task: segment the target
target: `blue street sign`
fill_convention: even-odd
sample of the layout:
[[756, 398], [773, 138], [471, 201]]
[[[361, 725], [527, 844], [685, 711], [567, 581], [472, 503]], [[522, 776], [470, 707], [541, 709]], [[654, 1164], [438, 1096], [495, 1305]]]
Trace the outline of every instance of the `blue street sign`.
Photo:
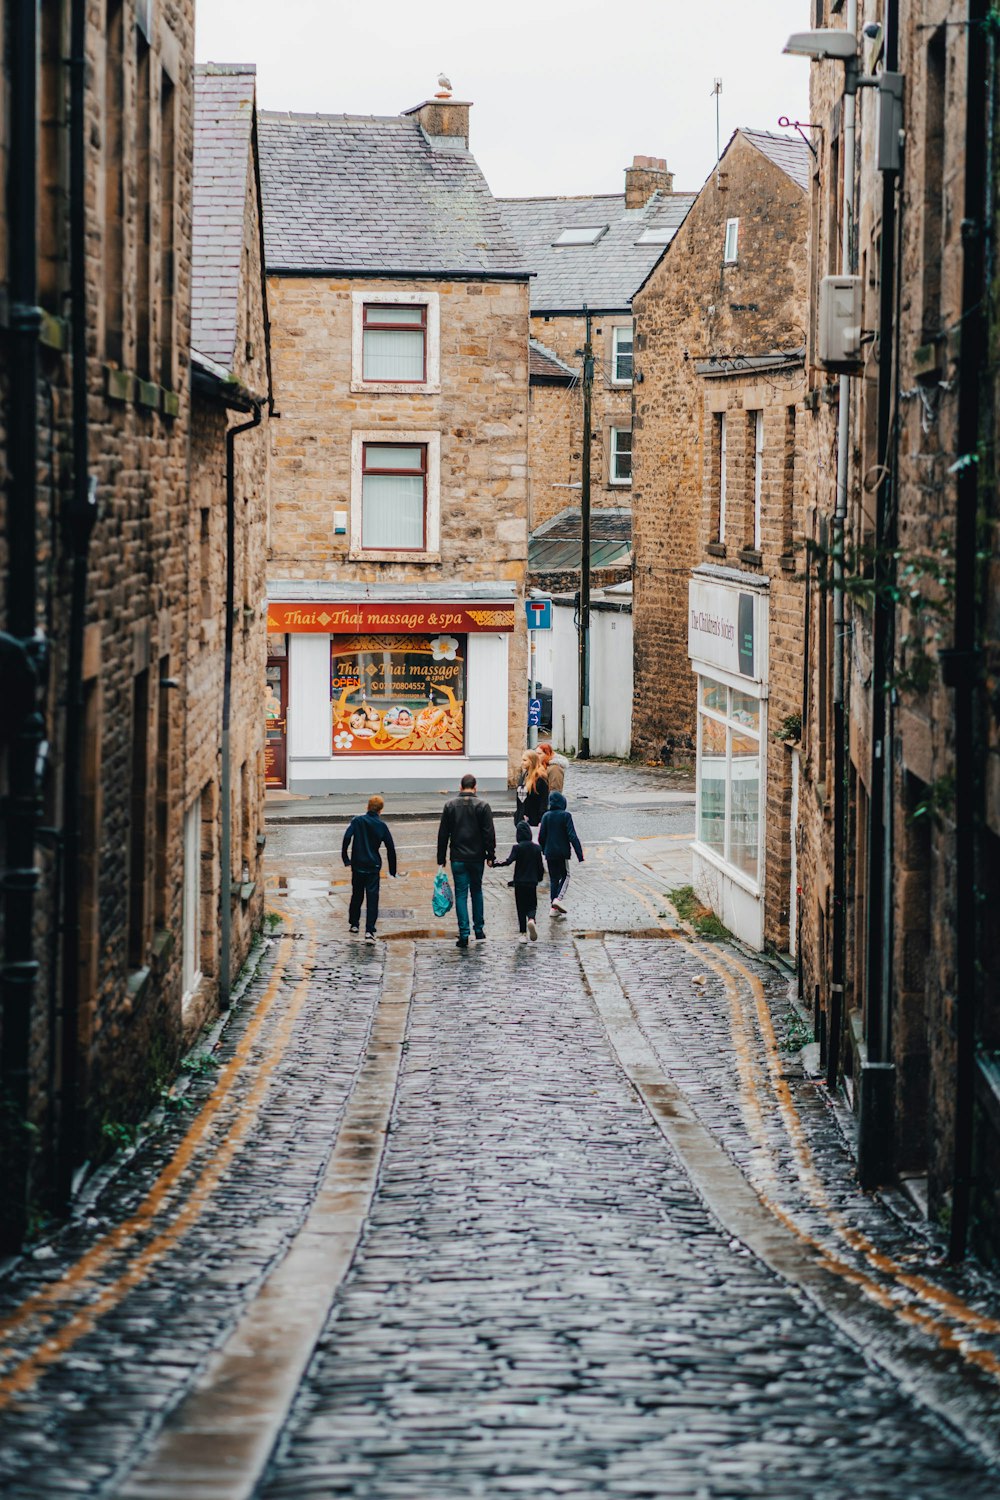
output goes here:
[[533, 630], [546, 629], [552, 629], [552, 598], [526, 599], [525, 605], [528, 627]]
[[528, 721], [529, 727], [536, 727], [540, 725], [542, 707], [541, 700], [533, 698], [529, 700], [528, 711]]

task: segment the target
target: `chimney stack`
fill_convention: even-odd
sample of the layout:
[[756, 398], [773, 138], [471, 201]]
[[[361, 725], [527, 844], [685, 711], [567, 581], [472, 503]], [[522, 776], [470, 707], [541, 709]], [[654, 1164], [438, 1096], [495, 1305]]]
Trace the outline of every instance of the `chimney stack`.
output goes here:
[[443, 74], [439, 80], [439, 93], [434, 97], [402, 113], [416, 116], [418, 123], [432, 145], [443, 149], [468, 147], [469, 135], [469, 113], [472, 103], [452, 99], [450, 91], [452, 86]]
[[666, 159], [635, 155], [632, 166], [625, 169], [625, 209], [636, 209], [644, 207], [656, 192], [669, 193], [673, 192], [673, 173], [668, 171]]

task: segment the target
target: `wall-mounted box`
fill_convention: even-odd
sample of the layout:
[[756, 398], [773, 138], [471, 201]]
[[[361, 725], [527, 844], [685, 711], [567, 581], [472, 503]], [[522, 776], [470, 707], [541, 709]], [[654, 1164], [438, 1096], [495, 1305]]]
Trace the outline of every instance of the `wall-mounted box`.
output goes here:
[[334, 510], [334, 535], [345, 535], [347, 531], [348, 514], [346, 510]]
[[818, 360], [825, 368], [845, 373], [855, 372], [860, 366], [862, 346], [862, 278], [855, 276], [828, 276], [821, 279], [819, 292], [818, 341]]

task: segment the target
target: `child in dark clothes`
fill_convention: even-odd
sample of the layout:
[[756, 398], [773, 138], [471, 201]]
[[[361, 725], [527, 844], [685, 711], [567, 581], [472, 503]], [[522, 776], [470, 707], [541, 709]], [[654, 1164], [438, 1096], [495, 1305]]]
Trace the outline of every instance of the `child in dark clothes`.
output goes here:
[[545, 871], [541, 851], [532, 840], [530, 825], [525, 821], [517, 823], [516, 840], [506, 860], [496, 862], [496, 868], [514, 865], [514, 876], [513, 883], [521, 940], [526, 941], [525, 934], [533, 943], [537, 938], [536, 916], [537, 908], [537, 886], [544, 878]]
[[583, 850], [563, 793], [555, 792], [549, 797], [548, 808], [542, 819], [539, 832], [539, 843], [548, 867], [551, 889], [551, 916], [563, 918], [566, 914], [566, 897], [569, 884], [569, 863], [571, 852], [575, 852], [578, 861], [583, 862]]

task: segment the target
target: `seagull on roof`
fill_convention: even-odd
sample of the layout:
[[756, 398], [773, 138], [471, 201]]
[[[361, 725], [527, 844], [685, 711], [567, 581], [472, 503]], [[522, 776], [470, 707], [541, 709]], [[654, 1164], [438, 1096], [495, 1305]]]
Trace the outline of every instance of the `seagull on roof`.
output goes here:
[[451, 81], [446, 74], [442, 72], [439, 75], [437, 81], [440, 89], [451, 91], [453, 87]]

